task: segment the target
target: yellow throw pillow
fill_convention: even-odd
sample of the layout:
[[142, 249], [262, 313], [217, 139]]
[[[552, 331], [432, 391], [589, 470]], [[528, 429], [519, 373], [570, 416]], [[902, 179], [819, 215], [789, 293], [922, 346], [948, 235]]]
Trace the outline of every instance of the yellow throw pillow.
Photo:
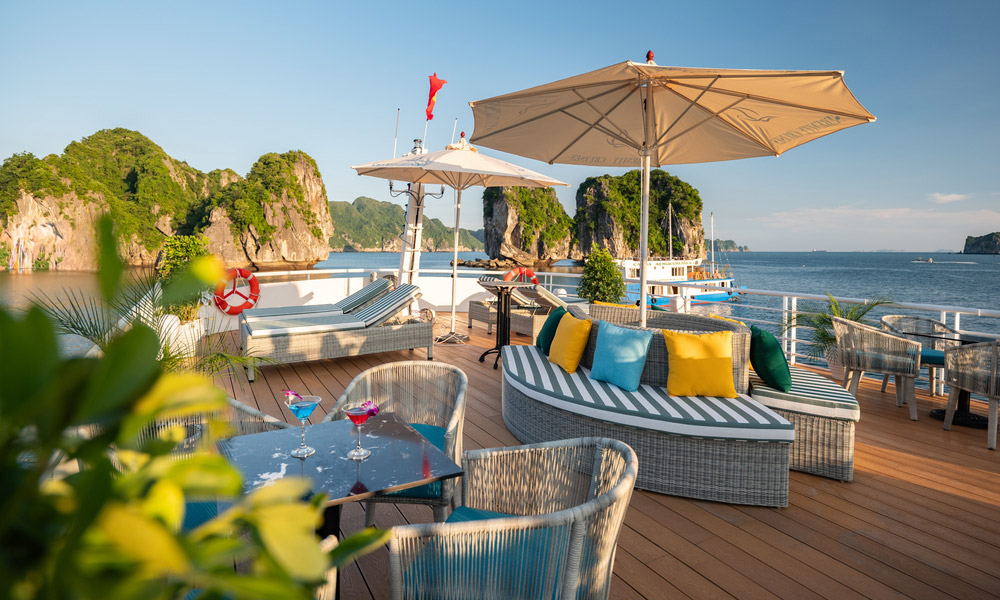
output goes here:
[[737, 323], [745, 327], [749, 327], [743, 322], [738, 320], [717, 315], [713, 314], [708, 314], [709, 317], [730, 322]]
[[599, 301], [594, 301], [593, 304], [603, 306], [608, 306], [617, 307], [638, 309], [638, 306], [634, 304], [630, 304], [614, 303]]
[[711, 396], [733, 398], [737, 397], [733, 379], [732, 348], [732, 331], [724, 331], [702, 334], [683, 333], [669, 330], [663, 330], [668, 356], [668, 375], [667, 388], [668, 394], [675, 396]]
[[567, 313], [560, 321], [551, 346], [548, 358], [549, 362], [559, 365], [568, 373], [574, 373], [577, 369], [588, 341], [592, 323], [589, 319], [578, 319]]

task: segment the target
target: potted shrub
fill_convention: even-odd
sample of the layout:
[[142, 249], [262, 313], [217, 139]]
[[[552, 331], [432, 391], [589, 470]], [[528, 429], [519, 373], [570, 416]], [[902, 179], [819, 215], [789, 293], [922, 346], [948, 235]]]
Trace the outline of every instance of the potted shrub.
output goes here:
[[602, 247], [598, 247], [590, 253], [585, 263], [581, 284], [577, 292], [580, 297], [588, 299], [591, 303], [597, 302], [620, 303], [625, 296], [626, 290], [622, 274], [610, 253]]

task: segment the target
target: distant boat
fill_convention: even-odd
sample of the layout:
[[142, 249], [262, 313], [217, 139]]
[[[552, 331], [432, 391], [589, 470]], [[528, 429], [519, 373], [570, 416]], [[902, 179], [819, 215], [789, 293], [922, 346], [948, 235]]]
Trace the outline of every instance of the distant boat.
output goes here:
[[824, 250], [818, 249], [813, 249], [812, 252], [815, 253], [825, 253], [828, 251]]
[[929, 257], [927, 258], [918, 257], [910, 262], [915, 263], [934, 263], [934, 259]]

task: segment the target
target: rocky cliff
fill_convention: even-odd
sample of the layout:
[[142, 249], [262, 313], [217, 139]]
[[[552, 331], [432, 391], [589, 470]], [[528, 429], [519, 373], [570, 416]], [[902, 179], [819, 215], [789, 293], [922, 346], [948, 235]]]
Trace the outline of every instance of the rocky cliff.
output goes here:
[[244, 180], [230, 169], [204, 173], [167, 155], [160, 147], [138, 132], [123, 129], [103, 130], [68, 146], [62, 154], [39, 159], [26, 152], [6, 159], [0, 169], [0, 267], [6, 267], [7, 259], [14, 248], [23, 248], [27, 263], [41, 269], [88, 270], [96, 268], [94, 225], [99, 214], [111, 213], [121, 240], [121, 252], [130, 265], [152, 265], [164, 237], [175, 234], [205, 233], [211, 239], [210, 250], [224, 258], [229, 265], [268, 268], [304, 266], [328, 257], [327, 239], [332, 232], [323, 184], [314, 161], [303, 152], [263, 155]]
[[510, 260], [523, 265], [551, 263], [561, 259], [582, 257], [575, 242], [573, 222], [559, 202], [553, 188], [504, 188], [493, 187], [484, 189], [483, 200], [485, 251], [491, 258]]
[[[638, 256], [639, 244], [641, 188], [640, 171], [632, 171], [620, 176], [607, 175], [589, 178], [581, 184], [576, 197], [576, 225], [580, 249], [585, 256], [596, 245], [605, 246], [615, 258]], [[705, 238], [701, 220], [702, 201], [697, 191], [684, 181], [662, 170], [651, 171], [649, 219], [649, 256], [661, 257], [669, 255], [668, 240], [668, 205], [672, 205], [673, 256], [705, 257]]]
[[966, 240], [963, 254], [1000, 254], [1000, 232], [995, 232], [980, 237], [968, 236]]

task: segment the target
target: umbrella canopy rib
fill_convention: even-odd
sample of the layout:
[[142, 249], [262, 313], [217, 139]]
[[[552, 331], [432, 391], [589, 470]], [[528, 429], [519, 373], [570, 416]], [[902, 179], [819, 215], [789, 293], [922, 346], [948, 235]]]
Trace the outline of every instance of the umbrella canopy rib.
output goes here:
[[[476, 136], [473, 141], [476, 141], [504, 133], [512, 129], [524, 126], [538, 120], [546, 118], [559, 113], [570, 114], [565, 112], [570, 109], [581, 105], [584, 101], [582, 100], [557, 107], [549, 111], [515, 123], [480, 136]], [[629, 91], [629, 96], [634, 88], [630, 83], [623, 83], [615, 88], [603, 92], [594, 96], [588, 97], [591, 101], [619, 91]], [[568, 88], [563, 91], [571, 91], [575, 92], [579, 89], [595, 86], [582, 86], [579, 88]], [[598, 85], [602, 86], [618, 82], [606, 82]], [[470, 101], [470, 106], [474, 107], [476, 103]], [[534, 94], [524, 97], [534, 97]]]
[[[735, 96], [739, 97], [745, 100], [753, 100], [777, 106], [820, 112], [864, 120], [869, 121], [873, 119], [867, 114], [862, 114], [854, 113], [813, 105], [807, 105], [784, 101], [778, 99], [722, 88], [713, 88], [712, 92], [724, 95]], [[688, 83], [676, 82], [666, 82], [661, 85], [669, 90], [667, 83], [673, 83], [679, 87], [684, 87], [692, 89], [703, 89], [704, 86], [699, 86]]]
[[[662, 133], [653, 144], [654, 147], [659, 147], [660, 143], [680, 120], [684, 118], [687, 114], [719, 79], [717, 76], [715, 79], [706, 86], [696, 98], [688, 101], [688, 104], [685, 108]], [[659, 86], [674, 93], [668, 86], [661, 84], [657, 82]], [[683, 98], [684, 97], [678, 94], [677, 95]]]

